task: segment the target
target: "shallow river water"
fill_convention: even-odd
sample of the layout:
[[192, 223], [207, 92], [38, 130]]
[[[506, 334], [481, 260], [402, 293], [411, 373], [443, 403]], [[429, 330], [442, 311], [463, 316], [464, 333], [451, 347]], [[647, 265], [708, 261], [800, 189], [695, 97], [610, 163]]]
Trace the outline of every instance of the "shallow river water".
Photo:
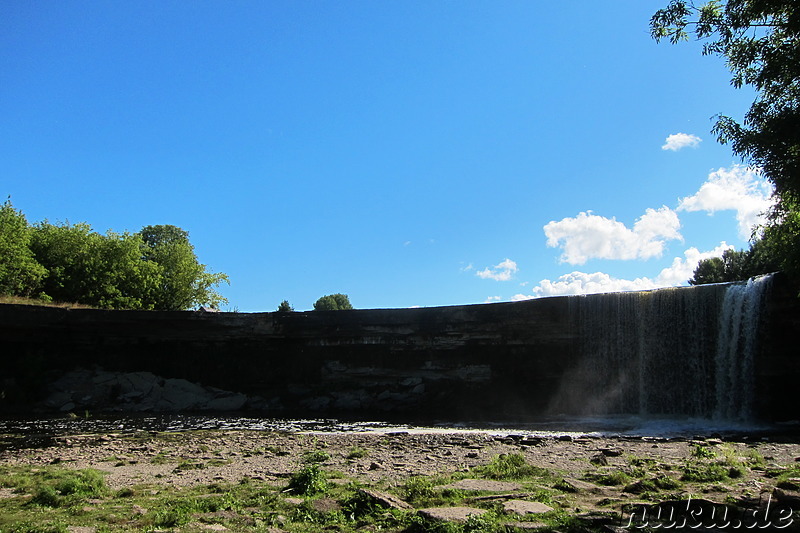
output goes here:
[[558, 418], [543, 419], [532, 422], [471, 422], [426, 420], [406, 422], [365, 420], [261, 418], [257, 417], [193, 415], [109, 415], [80, 417], [0, 418], [0, 434], [10, 435], [47, 436], [93, 433], [119, 433], [143, 431], [237, 430], [280, 431], [311, 433], [394, 432], [449, 432], [476, 431], [497, 434], [515, 434], [545, 436], [563, 435], [689, 437], [700, 435], [735, 435], [757, 437], [778, 433], [798, 434], [800, 427], [797, 423], [779, 425], [760, 423], [736, 423], [704, 419], [653, 417], [624, 417]]

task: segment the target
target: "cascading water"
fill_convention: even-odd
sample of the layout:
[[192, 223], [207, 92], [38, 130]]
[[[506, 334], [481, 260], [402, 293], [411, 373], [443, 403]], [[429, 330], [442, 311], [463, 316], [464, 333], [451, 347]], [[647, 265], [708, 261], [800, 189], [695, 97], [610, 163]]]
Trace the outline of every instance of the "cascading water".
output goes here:
[[760, 312], [770, 277], [766, 276], [739, 283], [665, 289], [645, 292], [612, 293], [571, 297], [570, 305], [571, 318], [577, 333], [580, 354], [579, 363], [567, 373], [551, 405], [552, 413], [579, 415], [660, 415], [737, 420], [747, 418], [752, 412], [753, 366]]
[[718, 338], [715, 363], [716, 404], [713, 418], [724, 420], [746, 420], [752, 417], [754, 385], [754, 359], [757, 348], [761, 311], [763, 307], [765, 295], [770, 285], [771, 276], [760, 276], [743, 283], [739, 283], [729, 286], [726, 292], [718, 327]]

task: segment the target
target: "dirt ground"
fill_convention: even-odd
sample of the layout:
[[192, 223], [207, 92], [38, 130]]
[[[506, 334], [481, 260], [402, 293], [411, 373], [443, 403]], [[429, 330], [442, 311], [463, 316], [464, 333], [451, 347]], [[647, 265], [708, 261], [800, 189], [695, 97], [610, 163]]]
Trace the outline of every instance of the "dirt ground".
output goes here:
[[772, 489], [773, 481], [764, 474], [766, 469], [789, 469], [800, 460], [800, 445], [796, 442], [724, 442], [718, 439], [695, 440], [654, 438], [532, 437], [478, 433], [379, 433], [311, 434], [253, 431], [190, 431], [174, 433], [150, 433], [61, 436], [44, 447], [0, 451], [0, 465], [36, 465], [59, 464], [76, 468], [94, 468], [107, 472], [106, 484], [114, 489], [141, 484], [188, 486], [218, 482], [239, 483], [243, 478], [279, 482], [312, 460], [343, 478], [386, 487], [402, 484], [409, 477], [466, 472], [473, 467], [486, 464], [499, 454], [522, 453], [528, 462], [567, 478], [584, 479], [587, 473], [629, 468], [633, 458], [651, 460], [668, 471], [690, 460], [695, 449], [700, 446], [741, 457], [759, 454], [763, 457], [765, 469], [755, 469], [724, 486], [725, 496], [752, 497]]

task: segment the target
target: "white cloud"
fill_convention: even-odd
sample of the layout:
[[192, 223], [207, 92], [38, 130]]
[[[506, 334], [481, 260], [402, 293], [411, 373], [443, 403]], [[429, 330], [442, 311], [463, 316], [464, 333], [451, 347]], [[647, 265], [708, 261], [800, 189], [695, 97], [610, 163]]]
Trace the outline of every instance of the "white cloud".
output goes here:
[[720, 210], [735, 210], [740, 238], [748, 240], [754, 227], [764, 222], [763, 215], [773, 203], [771, 196], [774, 188], [766, 179], [762, 178], [758, 170], [739, 165], [735, 165], [730, 168], [722, 168], [710, 173], [706, 181], [694, 195], [680, 200], [677, 211], [706, 211], [710, 214]]
[[484, 279], [492, 279], [498, 281], [508, 281], [518, 271], [517, 263], [507, 258], [497, 265], [491, 268], [488, 267], [481, 271], [476, 272], [477, 276]]
[[655, 283], [648, 278], [639, 278], [632, 280], [618, 279], [602, 272], [588, 273], [577, 271], [560, 276], [555, 282], [547, 279], [541, 281], [538, 286], [533, 288], [533, 294], [529, 295], [518, 294], [513, 297], [513, 301], [540, 297], [625, 291], [647, 290], [656, 288]]
[[675, 286], [685, 284], [693, 275], [694, 271], [701, 260], [708, 259], [714, 257], [721, 257], [724, 252], [729, 249], [734, 249], [734, 246], [730, 245], [723, 241], [719, 246], [708, 252], [701, 252], [695, 247], [691, 247], [684, 252], [685, 259], [678, 257], [674, 258], [671, 266], [663, 269], [656, 279], [656, 283], [661, 287], [670, 286]]
[[607, 218], [595, 215], [590, 211], [581, 213], [575, 218], [565, 218], [559, 221], [552, 221], [543, 227], [549, 247], [562, 247], [563, 251], [559, 261], [571, 264], [583, 264], [591, 258], [628, 260], [633, 259], [645, 259], [662, 256], [667, 240], [681, 240], [680, 223], [676, 212], [663, 205], [659, 210], [649, 209], [634, 224], [631, 230], [614, 218]]
[[493, 303], [501, 301], [503, 299], [499, 296], [488, 296], [484, 303]]
[[661, 148], [665, 150], [677, 151], [686, 147], [697, 147], [701, 141], [701, 138], [693, 134], [677, 133], [668, 136], [664, 144]]
[[561, 276], [555, 281], [547, 279], [543, 280], [533, 289], [532, 294], [517, 294], [511, 300], [516, 301], [541, 297], [626, 291], [636, 291], [683, 285], [687, 284], [700, 260], [721, 256], [724, 251], [734, 247], [723, 242], [712, 250], [707, 252], [701, 252], [695, 247], [687, 249], [684, 253], [684, 258], [675, 257], [670, 267], [664, 268], [655, 279], [643, 277], [632, 280], [616, 278], [602, 272], [586, 273], [577, 271]]

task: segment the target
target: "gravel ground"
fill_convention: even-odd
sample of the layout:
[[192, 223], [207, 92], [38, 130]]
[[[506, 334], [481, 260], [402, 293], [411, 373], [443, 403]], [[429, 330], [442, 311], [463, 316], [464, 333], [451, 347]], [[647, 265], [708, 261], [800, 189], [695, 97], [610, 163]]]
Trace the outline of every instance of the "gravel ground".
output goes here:
[[[189, 486], [223, 481], [235, 483], [247, 478], [279, 483], [308, 463], [310, 454], [314, 453], [324, 469], [337, 472], [343, 477], [385, 487], [401, 484], [410, 476], [450, 474], [488, 463], [496, 454], [523, 453], [528, 462], [567, 477], [582, 478], [584, 473], [598, 470], [598, 457], [611, 468], [627, 468], [632, 457], [653, 459], [659, 464], [678, 466], [691, 456], [696, 444], [732, 450], [741, 455], [757, 451], [771, 467], [788, 467], [800, 459], [800, 444], [768, 442], [745, 443], [739, 442], [723, 443], [716, 439], [701, 441], [642, 438], [549, 437], [543, 438], [492, 435], [483, 433], [378, 433], [312, 434], [253, 431], [209, 431], [154, 433], [61, 436], [44, 447], [0, 451], [0, 465], [36, 465], [59, 464], [76, 468], [94, 468], [107, 472], [106, 484], [115, 489], [138, 484]], [[772, 488], [762, 471], [754, 470], [726, 487], [729, 496], [756, 495]]]

